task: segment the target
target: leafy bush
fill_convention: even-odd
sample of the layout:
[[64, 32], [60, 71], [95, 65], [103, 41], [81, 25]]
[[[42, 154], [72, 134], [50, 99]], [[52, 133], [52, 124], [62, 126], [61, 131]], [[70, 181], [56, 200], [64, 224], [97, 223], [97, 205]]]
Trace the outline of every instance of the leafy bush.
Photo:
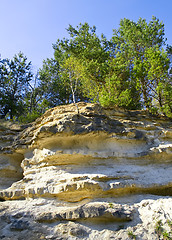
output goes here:
[[25, 123], [29, 123], [34, 121], [39, 117], [42, 115], [38, 112], [34, 111], [34, 112], [26, 114], [27, 115], [21, 115], [18, 120], [20, 121], [18, 122]]

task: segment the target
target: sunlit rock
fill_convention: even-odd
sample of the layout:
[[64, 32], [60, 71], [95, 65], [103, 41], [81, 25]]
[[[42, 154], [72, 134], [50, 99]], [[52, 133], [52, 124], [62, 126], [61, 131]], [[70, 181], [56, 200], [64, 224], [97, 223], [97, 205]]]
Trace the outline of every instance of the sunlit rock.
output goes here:
[[[27, 127], [21, 127], [13, 129], [1, 126], [0, 151], [0, 239], [25, 239], [27, 234], [27, 239], [128, 239], [132, 238], [141, 239], [161, 239], [165, 233], [171, 238], [172, 206], [172, 124], [170, 120], [163, 117], [150, 116], [146, 111], [124, 111], [111, 108], [103, 108], [98, 105], [89, 103], [78, 103], [79, 111], [78, 115], [75, 105], [59, 106], [49, 110], [41, 117]], [[158, 233], [157, 228], [163, 230]]]

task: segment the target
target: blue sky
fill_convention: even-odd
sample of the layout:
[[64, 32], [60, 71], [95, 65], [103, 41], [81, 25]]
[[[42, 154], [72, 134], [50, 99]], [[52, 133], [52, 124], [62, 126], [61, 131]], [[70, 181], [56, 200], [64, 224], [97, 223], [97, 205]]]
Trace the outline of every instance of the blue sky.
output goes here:
[[34, 70], [35, 71], [42, 66], [43, 59], [53, 57], [53, 53], [52, 44], [55, 43], [58, 38], [68, 37], [66, 29], [70, 23], [73, 27], [81, 23], [88, 22], [90, 26], [96, 25], [98, 34], [104, 33], [107, 38], [111, 38], [112, 34], [112, 29], [117, 29], [119, 26], [120, 19], [127, 18], [137, 21], [139, 17], [145, 18], [149, 22], [153, 15], [160, 19], [165, 25], [165, 31], [168, 41], [166, 42], [172, 46], [172, 0], [0, 0], [0, 50], [1, 58], [11, 58], [20, 51], [22, 51], [32, 63]]

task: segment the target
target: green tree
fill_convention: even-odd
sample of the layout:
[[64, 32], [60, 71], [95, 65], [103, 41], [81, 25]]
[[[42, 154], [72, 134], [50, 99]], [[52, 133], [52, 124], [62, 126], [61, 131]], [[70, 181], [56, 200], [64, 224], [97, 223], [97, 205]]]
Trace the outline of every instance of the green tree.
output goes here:
[[57, 40], [56, 44], [53, 45], [55, 52], [55, 58], [58, 58], [59, 54], [62, 53], [65, 55], [65, 59], [71, 55], [75, 57], [79, 61], [81, 61], [85, 69], [85, 76], [82, 80], [83, 90], [84, 95], [89, 98], [95, 101], [99, 101], [99, 94], [105, 82], [105, 77], [108, 71], [108, 66], [107, 61], [109, 57], [108, 46], [106, 38], [102, 35], [101, 40], [96, 34], [96, 26], [90, 27], [87, 22], [83, 24], [81, 24], [75, 28], [70, 25], [67, 30], [70, 36], [70, 39]]
[[144, 64], [147, 71], [147, 75], [149, 80], [149, 87], [150, 91], [149, 94], [152, 99], [158, 102], [159, 107], [162, 108], [165, 103], [165, 90], [167, 85], [168, 73], [170, 61], [167, 55], [167, 51], [166, 53], [163, 49], [161, 50], [156, 46], [154, 47], [152, 47], [146, 50], [145, 54], [146, 60]]
[[79, 115], [79, 110], [76, 101], [76, 96], [77, 92], [82, 92], [81, 87], [82, 89], [82, 80], [84, 79], [85, 75], [85, 69], [83, 65], [80, 60], [76, 58], [71, 55], [70, 57], [66, 58], [63, 62], [61, 66], [62, 79], [63, 79], [64, 86], [66, 86], [72, 94], [73, 103], [77, 106], [76, 107]]
[[60, 70], [60, 60], [59, 58], [53, 59], [48, 59], [43, 62], [43, 66], [42, 69], [39, 70], [39, 80], [40, 78], [39, 88], [41, 92], [40, 92], [42, 96], [42, 99], [46, 99], [47, 103], [47, 107], [55, 107], [56, 105], [69, 103], [70, 99], [70, 92], [63, 83], [59, 72]]
[[123, 54], [119, 53], [118, 53], [109, 60], [109, 71], [105, 78], [105, 83], [102, 90], [100, 97], [100, 103], [104, 106], [115, 106], [127, 109], [139, 109], [141, 108], [140, 99], [140, 91], [139, 91], [137, 86], [133, 80], [131, 78], [130, 60], [127, 60], [125, 56], [125, 51]]
[[75, 28], [69, 24], [68, 31], [70, 38], [59, 40], [53, 45], [54, 51], [54, 59], [48, 59], [44, 62], [43, 67], [40, 71], [40, 88], [50, 107], [59, 104], [68, 103], [72, 101], [75, 103], [79, 100], [88, 100], [100, 103], [105, 106], [115, 106], [130, 109], [138, 109], [145, 108], [152, 112], [162, 112], [170, 117], [172, 106], [171, 100], [172, 94], [172, 87], [170, 70], [171, 66], [172, 47], [166, 45], [164, 29], [164, 24], [154, 17], [148, 24], [146, 20], [141, 18], [136, 22], [126, 19], [121, 20], [120, 25], [118, 30], [114, 30], [113, 36], [109, 42], [102, 34], [101, 38], [96, 35], [96, 26], [90, 27], [87, 23], [81, 24]]
[[20, 52], [19, 54], [14, 56], [13, 60], [5, 59], [1, 60], [0, 63], [0, 98], [1, 114], [4, 118], [8, 113], [11, 120], [15, 117], [18, 117], [24, 110], [24, 102], [25, 94], [28, 89], [30, 85], [30, 81], [32, 80], [33, 75], [31, 71], [31, 62], [27, 63], [27, 58]]
[[37, 118], [43, 113], [44, 113], [47, 108], [45, 108], [43, 102], [42, 93], [38, 85], [39, 83], [39, 76], [38, 72], [37, 72], [32, 81], [32, 84], [29, 84], [29, 89], [28, 87], [25, 93], [24, 104], [24, 110], [18, 118], [19, 121], [23, 123], [31, 122], [35, 120]]
[[[166, 47], [166, 42], [164, 30], [164, 24], [157, 19], [154, 16], [148, 24], [145, 19], [140, 18], [136, 23], [128, 19], [121, 20], [119, 29], [116, 31], [115, 29], [111, 42], [113, 51], [112, 52], [116, 59], [125, 59], [126, 71], [128, 75], [126, 79], [119, 79], [123, 85], [130, 89], [131, 96], [134, 96], [134, 92], [138, 93], [139, 92], [138, 99], [143, 106], [150, 110], [152, 108], [154, 99], [157, 99], [160, 108], [163, 104], [162, 97], [163, 93], [162, 88], [167, 78], [169, 66], [169, 61], [165, 47]], [[114, 70], [114, 75], [117, 77], [116, 70]]]

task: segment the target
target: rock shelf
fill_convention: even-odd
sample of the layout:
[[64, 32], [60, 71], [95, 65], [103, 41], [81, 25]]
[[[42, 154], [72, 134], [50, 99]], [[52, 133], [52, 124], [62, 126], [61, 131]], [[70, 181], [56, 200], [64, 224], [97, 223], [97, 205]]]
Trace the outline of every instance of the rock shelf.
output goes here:
[[[0, 239], [24, 239], [27, 233], [28, 239], [131, 239], [161, 239], [165, 233], [171, 239], [172, 216], [172, 123], [168, 118], [151, 116], [145, 111], [125, 111], [114, 109], [103, 108], [98, 105], [87, 103], [78, 103], [79, 115], [74, 104], [54, 108], [49, 110], [40, 118], [28, 126], [20, 127], [0, 126], [0, 232]], [[161, 228], [161, 232], [156, 231]]]

